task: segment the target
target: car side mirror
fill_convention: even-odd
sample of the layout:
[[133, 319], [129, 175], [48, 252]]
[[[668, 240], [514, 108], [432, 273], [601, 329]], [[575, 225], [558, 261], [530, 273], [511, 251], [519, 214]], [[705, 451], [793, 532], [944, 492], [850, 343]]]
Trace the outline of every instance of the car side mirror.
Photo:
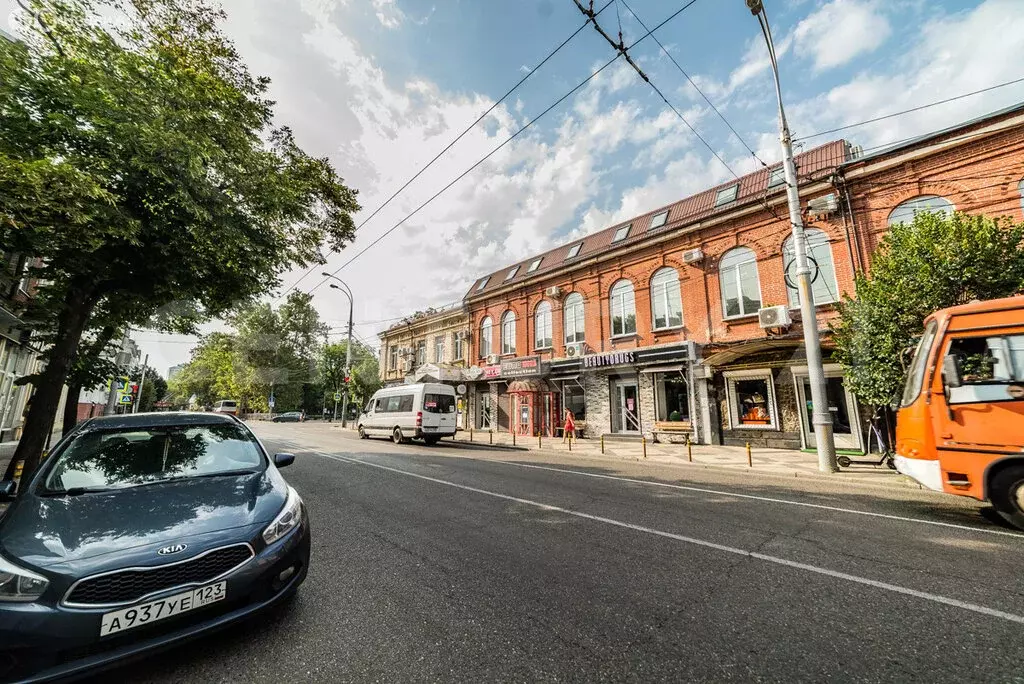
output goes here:
[[957, 357], [954, 355], [946, 355], [943, 359], [943, 368], [942, 372], [944, 385], [948, 388], [954, 388], [962, 386], [962, 379]]
[[15, 497], [17, 489], [17, 483], [12, 480], [4, 480], [0, 482], [0, 501], [8, 502], [13, 500]]
[[275, 466], [279, 468], [284, 468], [294, 463], [295, 459], [294, 454], [288, 453], [276, 453], [273, 458]]

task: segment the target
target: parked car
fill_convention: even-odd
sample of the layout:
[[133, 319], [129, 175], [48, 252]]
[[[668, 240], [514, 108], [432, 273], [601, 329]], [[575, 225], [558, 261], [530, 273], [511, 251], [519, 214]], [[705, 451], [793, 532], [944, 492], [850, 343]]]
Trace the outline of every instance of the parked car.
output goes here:
[[[212, 413], [161, 412], [96, 418], [86, 421], [61, 442], [31, 477], [24, 482], [0, 523], [0, 681], [76, 676], [146, 652], [200, 637], [288, 599], [306, 578], [310, 549], [310, 526], [303, 502], [278, 471], [294, 461], [294, 455], [281, 453], [270, 457], [248, 428], [235, 416]], [[0, 482], [0, 495], [11, 500], [15, 483]]]
[[272, 418], [272, 422], [301, 422], [305, 420], [305, 415], [301, 412], [287, 412], [275, 416]]
[[357, 420], [357, 427], [360, 437], [365, 439], [371, 436], [390, 436], [396, 444], [405, 442], [412, 438], [422, 439], [428, 444], [436, 444], [443, 436], [454, 436], [456, 432], [456, 392], [450, 385], [434, 383], [420, 383], [380, 389], [374, 394]]

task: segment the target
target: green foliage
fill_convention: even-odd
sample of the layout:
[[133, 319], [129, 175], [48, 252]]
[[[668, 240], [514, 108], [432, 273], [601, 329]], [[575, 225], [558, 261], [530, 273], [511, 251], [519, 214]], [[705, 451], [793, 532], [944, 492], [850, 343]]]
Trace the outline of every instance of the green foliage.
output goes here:
[[[155, 402], [160, 400], [167, 394], [168, 384], [155, 368], [147, 367], [145, 370], [145, 379], [142, 386], [138, 410], [141, 412], [153, 410], [153, 406]], [[135, 367], [130, 372], [130, 376], [134, 381], [138, 381], [142, 374], [142, 367]]]
[[283, 271], [321, 260], [321, 245], [337, 250], [353, 237], [356, 193], [344, 185], [326, 159], [312, 158], [299, 148], [288, 128], [273, 128], [273, 102], [267, 98], [268, 79], [252, 75], [221, 30], [224, 13], [205, 0], [27, 0], [32, 10], [41, 12], [62, 48], [63, 55], [22, 14], [24, 43], [0, 40], [0, 251], [40, 257], [31, 274], [43, 283], [25, 318], [40, 325], [47, 361], [18, 451], [38, 451], [85, 329], [102, 327], [89, 323], [94, 312], [105, 308], [112, 316], [104, 324], [144, 323], [157, 316], [162, 325], [188, 327], [201, 319], [220, 315], [275, 288]]
[[[349, 402], [361, 407], [380, 386], [378, 359], [372, 349], [356, 341], [352, 348], [350, 394]], [[323, 384], [325, 401], [329, 408], [333, 403], [333, 392], [342, 390], [345, 371], [346, 352], [348, 343], [346, 340], [341, 342], [325, 346], [319, 360], [320, 377]]]
[[924, 318], [935, 310], [969, 302], [1009, 296], [1024, 291], [1024, 224], [1014, 224], [1007, 219], [995, 219], [958, 213], [950, 217], [940, 214], [918, 213], [912, 223], [895, 225], [884, 238], [874, 256], [870, 273], [857, 276], [855, 298], [846, 298], [840, 305], [840, 317], [833, 327], [836, 350], [834, 356], [844, 365], [848, 387], [862, 400], [875, 405], [888, 405], [900, 394], [904, 374], [903, 353], [920, 334]]

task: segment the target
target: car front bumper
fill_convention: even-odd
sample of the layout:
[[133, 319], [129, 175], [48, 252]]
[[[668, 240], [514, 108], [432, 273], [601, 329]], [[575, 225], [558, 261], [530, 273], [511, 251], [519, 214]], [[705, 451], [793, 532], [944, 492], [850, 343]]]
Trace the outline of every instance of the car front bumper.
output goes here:
[[[224, 601], [131, 630], [101, 638], [99, 632], [102, 615], [112, 609], [86, 610], [32, 603], [0, 605], [0, 681], [39, 682], [70, 678], [92, 673], [157, 650], [162, 650], [210, 633], [272, 606], [291, 595], [306, 578], [310, 554], [309, 520], [304, 516], [303, 524], [273, 544], [266, 547], [250, 561], [227, 577], [227, 597]], [[279, 576], [290, 568], [294, 570], [283, 582]]]

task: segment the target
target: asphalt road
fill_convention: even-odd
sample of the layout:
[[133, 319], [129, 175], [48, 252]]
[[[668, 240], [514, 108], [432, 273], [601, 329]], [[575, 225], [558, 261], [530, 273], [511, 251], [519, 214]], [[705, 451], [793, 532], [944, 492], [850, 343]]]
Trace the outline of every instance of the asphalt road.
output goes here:
[[986, 521], [976, 504], [940, 495], [706, 470], [472, 450], [454, 444], [430, 447], [361, 441], [318, 424], [255, 425], [270, 450], [296, 452], [298, 461], [284, 473], [306, 501], [314, 527], [312, 570], [295, 603], [217, 636], [146, 660], [105, 676], [136, 682], [593, 681], [705, 680], [1022, 681], [1024, 656], [1024, 536]]

